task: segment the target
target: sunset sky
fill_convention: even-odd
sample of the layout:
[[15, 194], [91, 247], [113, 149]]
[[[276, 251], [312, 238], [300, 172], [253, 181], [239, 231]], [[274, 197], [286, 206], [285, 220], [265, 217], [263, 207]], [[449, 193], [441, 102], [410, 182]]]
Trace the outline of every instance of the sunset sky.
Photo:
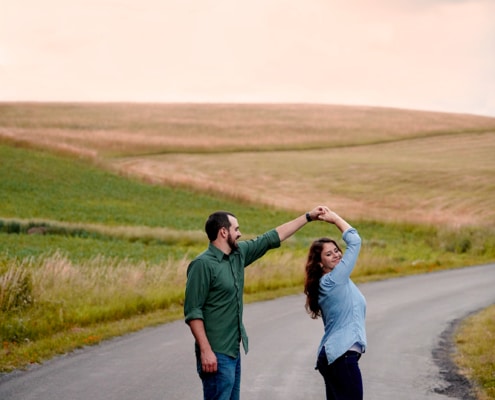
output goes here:
[[138, 0], [0, 0], [0, 101], [103, 101], [158, 102], [266, 102], [315, 103], [380, 106], [495, 116], [495, 0]]

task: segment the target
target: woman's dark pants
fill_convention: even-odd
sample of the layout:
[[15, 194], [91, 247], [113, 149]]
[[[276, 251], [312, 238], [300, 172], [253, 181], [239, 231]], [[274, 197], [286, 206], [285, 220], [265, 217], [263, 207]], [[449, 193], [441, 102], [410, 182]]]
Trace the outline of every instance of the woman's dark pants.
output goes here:
[[323, 377], [325, 382], [327, 400], [363, 400], [363, 388], [361, 372], [358, 364], [361, 354], [350, 350], [329, 365], [327, 359], [324, 346], [319, 355], [317, 363], [317, 368]]

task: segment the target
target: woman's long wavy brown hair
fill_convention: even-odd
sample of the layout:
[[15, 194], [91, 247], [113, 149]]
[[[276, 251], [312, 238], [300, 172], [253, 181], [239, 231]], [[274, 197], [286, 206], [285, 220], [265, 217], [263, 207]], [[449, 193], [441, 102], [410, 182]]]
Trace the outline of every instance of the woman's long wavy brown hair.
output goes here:
[[322, 268], [320, 264], [321, 260], [321, 254], [325, 243], [332, 243], [340, 250], [339, 245], [332, 239], [324, 237], [314, 241], [310, 247], [308, 254], [305, 270], [305, 277], [304, 292], [306, 295], [306, 302], [305, 306], [306, 310], [311, 317], [311, 318], [316, 319], [321, 316], [321, 310], [318, 303], [319, 289], [319, 281], [323, 274]]

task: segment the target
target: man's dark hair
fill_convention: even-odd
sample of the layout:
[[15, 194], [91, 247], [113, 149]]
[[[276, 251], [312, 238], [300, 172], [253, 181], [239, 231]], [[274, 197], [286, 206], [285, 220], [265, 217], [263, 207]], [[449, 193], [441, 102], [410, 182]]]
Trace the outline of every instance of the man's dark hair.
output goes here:
[[224, 211], [217, 211], [210, 215], [207, 220], [205, 224], [205, 231], [210, 241], [214, 241], [217, 237], [218, 233], [221, 228], [225, 228], [229, 229], [231, 225], [228, 216], [232, 216], [232, 217], [236, 218], [234, 214]]

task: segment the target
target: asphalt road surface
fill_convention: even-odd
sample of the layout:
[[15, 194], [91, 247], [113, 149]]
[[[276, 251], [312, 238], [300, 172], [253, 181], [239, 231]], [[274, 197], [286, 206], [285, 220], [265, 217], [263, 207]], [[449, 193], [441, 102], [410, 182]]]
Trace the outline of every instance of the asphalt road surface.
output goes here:
[[[441, 341], [442, 334], [451, 327], [453, 321], [464, 318], [470, 313], [495, 303], [495, 265], [486, 265], [370, 283], [359, 285], [368, 302], [367, 320], [368, 350], [360, 360], [366, 400], [411, 400], [456, 398], [465, 400], [467, 397], [448, 390], [451, 384], [433, 356]], [[196, 374], [192, 335], [183, 320], [147, 329], [58, 357], [42, 365], [0, 376], [0, 400], [198, 400], [202, 398], [201, 383]], [[242, 358], [241, 400], [275, 400], [324, 399], [323, 379], [314, 368], [317, 347], [322, 333], [322, 320], [311, 320], [304, 310], [304, 296], [297, 295], [266, 302], [245, 305], [245, 323], [250, 339], [250, 353]]]

